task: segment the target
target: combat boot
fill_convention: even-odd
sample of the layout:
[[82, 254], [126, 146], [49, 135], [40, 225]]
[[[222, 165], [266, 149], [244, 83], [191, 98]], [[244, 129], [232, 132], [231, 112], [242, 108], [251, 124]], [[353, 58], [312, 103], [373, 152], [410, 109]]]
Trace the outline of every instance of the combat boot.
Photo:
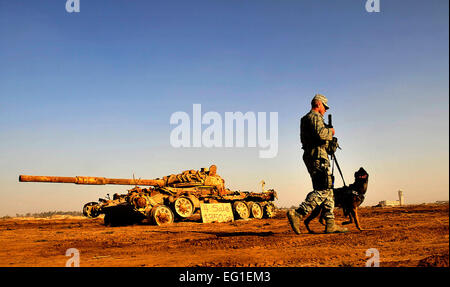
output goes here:
[[303, 216], [298, 213], [294, 210], [289, 210], [287, 213], [287, 217], [291, 226], [291, 227], [293, 230], [297, 235], [301, 234], [300, 227], [301, 222], [303, 218]]
[[343, 233], [348, 231], [348, 229], [344, 227], [342, 227], [336, 224], [335, 223], [334, 219], [326, 219], [326, 222], [325, 233]]

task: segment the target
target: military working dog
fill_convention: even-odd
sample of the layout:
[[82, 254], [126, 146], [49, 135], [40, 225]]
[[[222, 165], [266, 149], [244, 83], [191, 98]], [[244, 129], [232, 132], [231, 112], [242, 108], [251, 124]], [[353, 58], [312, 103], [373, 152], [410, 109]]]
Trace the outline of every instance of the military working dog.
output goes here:
[[[360, 226], [357, 208], [361, 205], [364, 200], [368, 185], [368, 173], [361, 167], [354, 175], [355, 179], [354, 183], [340, 188], [334, 189], [333, 190], [334, 195], [335, 207], [339, 207], [343, 209], [344, 216], [348, 217], [350, 221], [342, 222], [343, 225], [349, 224], [354, 222], [357, 228], [361, 231], [364, 231]], [[320, 214], [321, 216], [322, 206], [317, 206], [304, 221], [304, 223], [309, 233], [314, 233], [314, 231], [309, 228], [309, 223]], [[319, 220], [323, 225], [324, 221], [322, 215]]]

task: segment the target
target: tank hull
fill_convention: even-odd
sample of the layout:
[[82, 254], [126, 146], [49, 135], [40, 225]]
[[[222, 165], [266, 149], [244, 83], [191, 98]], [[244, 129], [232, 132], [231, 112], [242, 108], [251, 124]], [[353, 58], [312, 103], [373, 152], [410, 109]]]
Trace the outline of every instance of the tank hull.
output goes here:
[[[260, 193], [244, 191], [233, 191], [227, 190], [226, 194], [221, 194], [215, 187], [207, 186], [197, 186], [199, 187], [181, 188], [172, 188], [168, 187], [160, 188], [144, 188], [136, 187], [121, 195], [115, 194], [113, 199], [100, 199], [97, 204], [88, 203], [89, 212], [83, 212], [87, 216], [93, 218], [103, 214], [105, 215], [105, 225], [109, 225], [113, 226], [125, 224], [132, 222], [139, 222], [145, 220], [150, 223], [159, 225], [168, 224], [188, 218], [200, 213], [200, 205], [203, 203], [230, 203], [234, 211], [235, 219], [243, 218], [242, 213], [237, 210], [235, 203], [243, 203], [248, 209], [248, 217], [252, 218], [272, 218], [275, 214], [275, 206], [273, 203], [276, 197], [276, 193], [273, 189]], [[166, 221], [162, 221], [158, 220], [158, 208], [167, 217]], [[251, 213], [256, 203], [259, 207], [260, 213], [257, 215]]]

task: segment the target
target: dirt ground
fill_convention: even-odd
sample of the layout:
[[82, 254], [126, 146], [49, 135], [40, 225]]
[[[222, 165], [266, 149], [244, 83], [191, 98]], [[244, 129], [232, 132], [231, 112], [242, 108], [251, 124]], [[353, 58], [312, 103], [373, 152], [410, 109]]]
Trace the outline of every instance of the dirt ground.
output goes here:
[[[347, 225], [351, 231], [345, 234], [309, 234], [295, 235], [289, 226], [284, 211], [278, 213], [276, 217], [271, 219], [251, 220], [222, 223], [179, 222], [169, 226], [160, 227], [146, 224], [118, 227], [104, 227], [102, 219], [70, 218], [35, 219], [23, 219], [17, 218], [0, 220], [0, 267], [33, 266], [45, 266], [64, 267], [69, 257], [65, 256], [67, 248], [75, 248], [79, 250], [81, 267], [120, 266], [256, 266], [260, 267], [299, 266], [319, 267], [324, 266], [364, 266], [370, 257], [366, 257], [366, 249], [378, 248], [381, 266], [449, 266], [449, 204], [422, 205], [390, 208], [360, 208], [360, 217], [363, 228], [369, 229], [360, 233], [353, 225]], [[316, 220], [311, 224], [314, 230], [322, 232], [324, 228]], [[337, 222], [344, 221], [341, 210], [336, 210]]]

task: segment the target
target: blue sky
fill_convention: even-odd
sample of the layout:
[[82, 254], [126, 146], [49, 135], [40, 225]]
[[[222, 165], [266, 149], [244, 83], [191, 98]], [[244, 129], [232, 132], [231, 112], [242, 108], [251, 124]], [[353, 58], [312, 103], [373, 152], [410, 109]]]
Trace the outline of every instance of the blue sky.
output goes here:
[[[0, 215], [59, 209], [75, 210], [109, 191], [118, 192], [125, 191], [124, 187], [95, 187], [17, 183], [18, 174], [83, 175], [114, 177], [130, 177], [133, 173], [142, 178], [158, 177], [185, 169], [199, 168], [215, 162], [230, 188], [257, 190], [260, 179], [279, 191], [279, 205], [288, 206], [300, 203], [311, 189], [311, 182], [301, 159], [298, 132], [298, 119], [309, 110], [309, 102], [317, 91], [328, 97], [338, 138], [343, 148], [337, 155], [348, 183], [359, 166], [364, 166], [371, 176], [366, 204], [375, 204], [384, 199], [396, 199], [396, 191], [403, 188], [407, 202], [416, 203], [448, 199], [449, 95], [448, 0], [414, 1], [381, 1], [381, 13], [366, 13], [363, 0], [322, 1], [131, 1], [81, 0], [81, 12], [69, 14], [65, 10], [65, 1], [0, 1]], [[170, 115], [178, 110], [192, 113], [193, 103], [200, 103], [204, 112], [279, 112], [279, 153], [275, 159], [259, 159], [257, 149], [246, 148], [236, 149], [175, 149], [169, 144]]]

